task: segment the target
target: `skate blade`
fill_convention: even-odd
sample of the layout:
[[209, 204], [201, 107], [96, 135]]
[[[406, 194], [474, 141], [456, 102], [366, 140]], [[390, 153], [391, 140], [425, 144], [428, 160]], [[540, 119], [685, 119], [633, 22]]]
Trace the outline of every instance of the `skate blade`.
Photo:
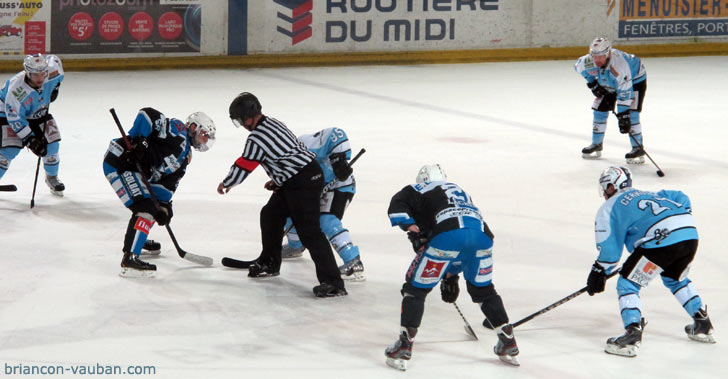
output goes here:
[[633, 357], [637, 356], [638, 346], [630, 345], [622, 347], [615, 345], [608, 344], [605, 348], [605, 353], [616, 355], [628, 357]]
[[157, 256], [161, 254], [161, 249], [157, 249], [159, 250], [142, 250], [140, 254], [140, 255], [145, 256]]
[[56, 196], [58, 197], [62, 197], [64, 196], [64, 192], [62, 191], [56, 191], [51, 189], [50, 192], [51, 194]]
[[510, 364], [514, 366], [520, 366], [520, 363], [517, 357], [518, 356], [505, 355], [501, 355], [497, 357], [502, 361], [506, 363]]
[[640, 157], [634, 158], [626, 158], [626, 163], [629, 164], [644, 164], [645, 162], [644, 156]]
[[387, 365], [394, 368], [402, 371], [406, 371], [407, 369], [407, 360], [392, 358], [388, 357], [386, 361]]
[[122, 270], [119, 274], [120, 277], [129, 278], [149, 278], [154, 277], [156, 270], [140, 270], [128, 268], [122, 268]]
[[248, 277], [255, 279], [262, 279], [274, 277], [279, 276], [280, 273], [278, 272], [274, 273], [261, 273], [256, 275], [252, 275], [248, 274]]
[[301, 253], [292, 253], [284, 255], [282, 254], [281, 258], [284, 259], [293, 259], [302, 257], [303, 253], [304, 252], [299, 252]]
[[582, 158], [587, 159], [597, 159], [601, 157], [601, 152], [595, 152], [588, 154], [582, 153]]
[[717, 343], [711, 334], [698, 334], [696, 335], [688, 335], [688, 338], [695, 341], [706, 343]]
[[342, 275], [342, 279], [346, 281], [355, 282], [361, 282], [366, 280], [366, 278], [363, 273], [364, 272], [356, 272], [351, 275]]

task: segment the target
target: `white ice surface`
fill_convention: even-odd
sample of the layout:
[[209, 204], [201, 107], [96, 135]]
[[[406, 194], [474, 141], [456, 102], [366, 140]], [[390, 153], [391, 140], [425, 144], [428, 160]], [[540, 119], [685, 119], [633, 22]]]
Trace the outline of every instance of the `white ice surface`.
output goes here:
[[[497, 336], [481, 326], [482, 316], [461, 285], [460, 306], [480, 337], [480, 342], [470, 341], [453, 306], [442, 302], [436, 287], [429, 298], [407, 373], [387, 368], [383, 351], [399, 333], [400, 287], [413, 254], [404, 233], [390, 226], [385, 212], [391, 195], [413, 180], [421, 164], [440, 162], [452, 180], [470, 192], [496, 236], [494, 282], [514, 322], [583, 287], [594, 257], [593, 216], [603, 200], [596, 194], [599, 171], [611, 164], [622, 165], [630, 144], [610, 117], [602, 160], [583, 161], [579, 151], [591, 141], [591, 95], [570, 61], [411, 66], [68, 73], [52, 110], [63, 134], [60, 176], [67, 186], [65, 198], [53, 197], [40, 177], [34, 210], [29, 209], [36, 158], [28, 151], [21, 152], [0, 184], [17, 183], [17, 193], [0, 193], [0, 365], [19, 365], [154, 365], [160, 378], [626, 378], [728, 378], [726, 327], [727, 312], [726, 189], [728, 182], [726, 107], [728, 57], [644, 59], [648, 72], [648, 90], [642, 117], [646, 149], [667, 174], [659, 179], [651, 163], [633, 168], [635, 188], [684, 190], [691, 198], [702, 241], [690, 275], [711, 314], [717, 345], [688, 341], [682, 327], [692, 321], [659, 279], [643, 291], [644, 316], [649, 320], [638, 357], [631, 359], [604, 354], [605, 339], [623, 332], [613, 279], [603, 295], [581, 296], [517, 328], [521, 367], [509, 367], [491, 352]], [[368, 281], [348, 285], [349, 297], [320, 300], [311, 296], [316, 280], [310, 257], [284, 262], [279, 277], [262, 280], [247, 279], [246, 272], [220, 267], [223, 256], [252, 259], [260, 252], [259, 211], [268, 198], [262, 168], [224, 197], [214, 191], [241, 150], [246, 131], [234, 128], [227, 116], [229, 102], [240, 91], [251, 91], [261, 98], [264, 113], [284, 121], [297, 135], [336, 125], [347, 130], [354, 150], [368, 149], [354, 169], [359, 190], [343, 221], [361, 250]], [[215, 258], [215, 266], [205, 269], [179, 258], [163, 227], [154, 227], [150, 237], [163, 243], [163, 255], [148, 260], [159, 267], [156, 279], [131, 280], [118, 277], [122, 241], [129, 215], [102, 175], [101, 162], [109, 140], [119, 135], [108, 110], [114, 106], [127, 129], [140, 107], [153, 106], [168, 116], [183, 119], [193, 111], [204, 110], [218, 123], [218, 141], [209, 153], [196, 153], [175, 197], [172, 227], [183, 249]]]

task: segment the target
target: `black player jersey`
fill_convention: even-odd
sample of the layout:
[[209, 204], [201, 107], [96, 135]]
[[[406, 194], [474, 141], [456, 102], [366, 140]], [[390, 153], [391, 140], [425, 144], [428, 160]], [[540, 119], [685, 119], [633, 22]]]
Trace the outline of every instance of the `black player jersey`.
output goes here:
[[[140, 110], [136, 118], [133, 127], [127, 132], [134, 146], [145, 140], [148, 147], [144, 149], [140, 161], [143, 172], [152, 184], [160, 184], [173, 193], [177, 188], [179, 182], [184, 175], [191, 156], [190, 143], [186, 126], [181, 120], [166, 118], [161, 112], [149, 107]], [[127, 163], [127, 155], [123, 153], [125, 151], [124, 142], [120, 138], [113, 141], [105, 157], [104, 161], [120, 171], [136, 170], [136, 165]]]
[[494, 238], [479, 210], [473, 203], [469, 195], [456, 184], [447, 182], [426, 182], [424, 183], [408, 185], [392, 197], [388, 210], [388, 213], [392, 226], [398, 225], [404, 228], [413, 224], [417, 224], [421, 232], [426, 234], [431, 239], [436, 235], [446, 231], [462, 228], [478, 229], [485, 232], [490, 238]]

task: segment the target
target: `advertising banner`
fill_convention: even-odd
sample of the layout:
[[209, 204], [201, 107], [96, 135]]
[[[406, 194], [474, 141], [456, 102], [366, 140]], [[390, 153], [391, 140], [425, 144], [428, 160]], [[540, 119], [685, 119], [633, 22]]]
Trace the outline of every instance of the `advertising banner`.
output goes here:
[[57, 0], [52, 2], [51, 19], [51, 45], [53, 53], [82, 54], [149, 53], [184, 52], [200, 52], [202, 0]]
[[247, 53], [275, 53], [357, 51], [396, 51], [438, 49], [453, 49], [518, 46], [524, 43], [529, 24], [509, 22], [509, 11], [523, 17], [529, 2], [506, 2], [501, 0], [329, 0], [268, 0], [248, 3]]
[[40, 1], [18, 0], [0, 0], [0, 53], [3, 55], [18, 55], [38, 53], [45, 53], [47, 48], [46, 44], [47, 40], [47, 29], [46, 25], [49, 18], [49, 14], [50, 0]]
[[620, 0], [618, 39], [655, 39], [678, 38], [711, 37], [728, 37], [728, 0]]

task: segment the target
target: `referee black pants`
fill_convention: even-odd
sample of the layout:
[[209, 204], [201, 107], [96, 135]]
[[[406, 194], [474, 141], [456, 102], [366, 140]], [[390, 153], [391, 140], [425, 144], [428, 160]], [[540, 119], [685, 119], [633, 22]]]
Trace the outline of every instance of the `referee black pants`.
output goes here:
[[273, 192], [268, 202], [261, 210], [260, 219], [263, 249], [260, 259], [264, 262], [271, 262], [272, 268], [279, 268], [281, 263], [281, 249], [286, 219], [290, 216], [302, 243], [309, 251], [316, 268], [317, 277], [320, 283], [328, 283], [343, 289], [344, 284], [328, 240], [320, 228], [320, 199], [324, 184], [323, 174], [317, 162], [313, 161], [284, 183], [281, 188]]

